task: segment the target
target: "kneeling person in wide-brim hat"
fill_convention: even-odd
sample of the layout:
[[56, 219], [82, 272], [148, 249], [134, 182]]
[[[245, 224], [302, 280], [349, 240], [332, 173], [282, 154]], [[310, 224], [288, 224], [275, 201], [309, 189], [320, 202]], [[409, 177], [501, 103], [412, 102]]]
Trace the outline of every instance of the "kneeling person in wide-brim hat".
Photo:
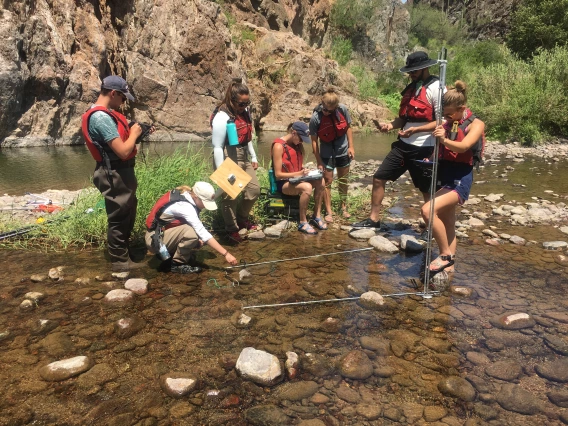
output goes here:
[[199, 217], [201, 210], [216, 210], [215, 191], [211, 184], [204, 182], [196, 182], [192, 188], [188, 186], [181, 186], [163, 195], [153, 207], [146, 221], [147, 231], [145, 237], [146, 245], [149, 251], [160, 256], [163, 261], [171, 255], [171, 272], [184, 273], [193, 273], [200, 272], [201, 268], [189, 264], [195, 250], [206, 244], [222, 255], [229, 264], [236, 265], [237, 261], [205, 228]]

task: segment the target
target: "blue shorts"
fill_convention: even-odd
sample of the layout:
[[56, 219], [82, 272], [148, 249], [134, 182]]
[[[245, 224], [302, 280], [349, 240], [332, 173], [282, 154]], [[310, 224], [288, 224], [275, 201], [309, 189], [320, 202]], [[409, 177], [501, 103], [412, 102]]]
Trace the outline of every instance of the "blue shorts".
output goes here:
[[473, 180], [473, 166], [467, 164], [445, 161], [440, 161], [439, 166], [437, 180], [437, 190], [444, 188], [446, 188], [456, 192], [459, 198], [459, 204], [462, 205], [469, 197]]
[[322, 161], [326, 168], [326, 170], [330, 171], [334, 169], [335, 168], [340, 168], [349, 167], [350, 165], [351, 160], [349, 156], [345, 154], [345, 156], [336, 157], [335, 160], [332, 156], [332, 158], [327, 158], [321, 157]]

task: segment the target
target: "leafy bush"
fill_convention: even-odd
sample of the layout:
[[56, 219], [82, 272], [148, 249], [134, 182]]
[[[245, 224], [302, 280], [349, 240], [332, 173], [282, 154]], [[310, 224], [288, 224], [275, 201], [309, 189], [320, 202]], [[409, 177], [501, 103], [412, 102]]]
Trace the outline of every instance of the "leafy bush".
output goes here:
[[356, 65], [350, 68], [350, 72], [356, 77], [359, 93], [359, 98], [362, 99], [378, 99], [379, 95], [381, 94], [377, 84], [376, 74], [372, 72], [368, 69], [362, 65]]
[[456, 24], [451, 23], [444, 12], [426, 5], [419, 4], [413, 6], [410, 10], [411, 15], [410, 40], [410, 46], [413, 47], [417, 44], [433, 50], [439, 48], [445, 44], [450, 43], [457, 45], [461, 43], [465, 40], [467, 34], [465, 25], [462, 20]]
[[334, 59], [342, 66], [346, 65], [351, 58], [352, 52], [352, 43], [350, 39], [347, 39], [342, 36], [338, 36], [333, 38], [331, 48], [331, 57]]
[[365, 28], [370, 22], [377, 9], [382, 5], [382, 0], [337, 0], [332, 7], [330, 15], [330, 22], [331, 26], [346, 35], [351, 36], [356, 32]]
[[556, 46], [564, 46], [568, 45], [568, 0], [523, 0], [521, 6], [514, 12], [507, 40], [507, 44], [511, 50], [524, 59], [529, 59], [537, 52], [539, 48], [546, 49], [552, 49]]

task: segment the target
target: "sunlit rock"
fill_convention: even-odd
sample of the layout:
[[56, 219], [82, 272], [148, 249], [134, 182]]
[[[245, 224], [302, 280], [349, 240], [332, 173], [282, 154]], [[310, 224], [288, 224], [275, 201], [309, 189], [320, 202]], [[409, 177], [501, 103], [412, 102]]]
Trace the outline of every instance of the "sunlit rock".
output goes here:
[[367, 355], [363, 351], [353, 350], [347, 354], [340, 360], [338, 368], [341, 375], [347, 378], [359, 380], [364, 380], [370, 377], [373, 373], [373, 366]]
[[176, 398], [180, 398], [192, 392], [196, 387], [198, 383], [197, 378], [190, 374], [186, 373], [180, 373], [172, 372], [161, 376], [159, 382], [162, 389], [169, 396]]
[[374, 247], [377, 251], [382, 252], [390, 253], [394, 254], [399, 252], [399, 248], [386, 238], [382, 236], [373, 236], [368, 242], [370, 246]]
[[362, 307], [366, 309], [373, 310], [378, 310], [383, 306], [385, 302], [383, 297], [378, 293], [372, 291], [368, 291], [370, 292], [363, 293], [358, 300], [358, 304]]
[[42, 378], [47, 381], [61, 381], [78, 375], [88, 370], [92, 367], [92, 362], [87, 356], [78, 356], [71, 358], [62, 360], [51, 363], [39, 369], [39, 373]]
[[87, 285], [90, 283], [90, 279], [86, 277], [80, 277], [76, 279], [75, 279], [74, 283], [78, 285]]
[[349, 236], [354, 239], [364, 241], [376, 236], [376, 232], [374, 230], [370, 229], [358, 229], [350, 232], [349, 231]]
[[416, 240], [416, 237], [408, 235], [401, 235], [401, 249], [408, 252], [419, 252], [423, 251], [424, 245], [427, 243]]
[[451, 397], [456, 398], [469, 402], [475, 400], [476, 392], [472, 385], [466, 380], [460, 377], [456, 376], [450, 376], [441, 380], [438, 384], [438, 390], [444, 395]]
[[251, 282], [252, 278], [252, 274], [246, 269], [243, 269], [239, 271], [239, 282], [242, 284], [248, 284]]
[[116, 289], [108, 292], [105, 296], [103, 300], [108, 303], [127, 303], [132, 301], [134, 296], [133, 292], [129, 290], [120, 289]]
[[298, 355], [294, 352], [286, 352], [287, 359], [285, 363], [285, 366], [287, 373], [289, 379], [294, 379], [296, 376], [298, 372], [299, 363], [299, 359]]
[[144, 279], [136, 278], [132, 278], [134, 279], [128, 279], [125, 283], [124, 285], [125, 289], [129, 290], [136, 294], [141, 295], [146, 294], [148, 291], [148, 281]]
[[242, 350], [236, 364], [236, 368], [240, 375], [244, 378], [265, 386], [271, 386], [282, 380], [283, 376], [279, 359], [275, 356], [263, 351], [257, 350], [251, 347], [247, 347]]
[[30, 276], [30, 280], [35, 283], [40, 282], [44, 282], [47, 277], [46, 275], [40, 274], [35, 274]]
[[24, 295], [24, 298], [33, 302], [36, 303], [44, 298], [46, 296], [42, 293], [38, 292], [29, 292]]
[[568, 243], [564, 241], [551, 241], [547, 242], [544, 242], [543, 245], [544, 249], [550, 250], [554, 250], [561, 249], [568, 247]]
[[473, 291], [471, 288], [462, 286], [450, 286], [450, 292], [453, 294], [458, 295], [464, 297], [469, 297], [472, 295]]
[[238, 318], [237, 323], [237, 324], [244, 327], [248, 326], [251, 323], [252, 319], [252, 318], [243, 313], [242, 312]]
[[27, 312], [33, 310], [35, 307], [36, 306], [34, 302], [31, 301], [26, 299], [27, 300], [22, 301], [20, 305], [19, 304], [19, 309], [24, 312]]
[[58, 267], [49, 269], [48, 276], [51, 280], [57, 281], [62, 279], [63, 275], [62, 276], [63, 270], [64, 268], [61, 266]]
[[112, 277], [119, 280], [124, 280], [128, 278], [130, 274], [130, 272], [126, 271], [122, 272], [115, 272], [111, 274]]
[[521, 329], [530, 328], [534, 327], [536, 323], [532, 316], [526, 313], [520, 313], [506, 313], [490, 319], [489, 322], [495, 327], [508, 330], [516, 330]]

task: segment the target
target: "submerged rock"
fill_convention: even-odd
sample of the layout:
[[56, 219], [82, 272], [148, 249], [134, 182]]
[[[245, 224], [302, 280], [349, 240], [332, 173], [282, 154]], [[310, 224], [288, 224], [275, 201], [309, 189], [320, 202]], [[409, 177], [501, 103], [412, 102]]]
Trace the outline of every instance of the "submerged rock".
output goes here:
[[132, 301], [134, 296], [132, 291], [128, 290], [120, 289], [116, 289], [108, 292], [104, 297], [104, 301], [108, 303], [127, 303]]
[[253, 426], [269, 426], [286, 425], [290, 424], [291, 420], [284, 412], [283, 410], [274, 405], [258, 405], [246, 410], [245, 415], [246, 421]]
[[506, 384], [501, 387], [501, 391], [496, 394], [496, 400], [502, 408], [506, 409], [506, 410], [528, 415], [536, 414], [543, 411], [543, 403], [539, 400], [533, 394], [514, 384]]
[[362, 307], [366, 309], [373, 310], [378, 310], [383, 306], [385, 302], [383, 297], [379, 294], [373, 291], [369, 291], [362, 294], [359, 299], [357, 303]]
[[30, 311], [34, 309], [36, 305], [32, 301], [25, 299], [27, 300], [22, 301], [20, 305], [19, 304], [19, 309], [24, 312], [26, 312]]
[[285, 366], [287, 373], [289, 379], [294, 379], [296, 376], [298, 372], [299, 363], [299, 359], [298, 355], [294, 352], [290, 351], [286, 352], [287, 359], [285, 363]]
[[557, 360], [543, 364], [536, 365], [535, 370], [540, 376], [553, 381], [557, 382], [564, 383], [568, 382], [568, 358], [562, 358]]
[[43, 274], [35, 274], [30, 276], [30, 280], [35, 283], [45, 281], [47, 278], [47, 276]]
[[39, 373], [42, 378], [47, 381], [61, 381], [78, 375], [88, 370], [92, 367], [92, 362], [87, 356], [78, 356], [71, 358], [62, 360], [51, 363], [39, 369]]
[[560, 248], [564, 248], [568, 247], [568, 243], [564, 241], [550, 241], [548, 242], [544, 242], [543, 245], [544, 249], [551, 250], [556, 250]]
[[370, 377], [373, 373], [373, 366], [367, 355], [363, 351], [353, 350], [344, 356], [339, 363], [339, 371], [342, 376], [347, 378], [359, 380], [364, 380]]
[[29, 292], [24, 295], [24, 298], [33, 302], [36, 303], [44, 298], [46, 296], [42, 293], [38, 292]]
[[170, 396], [176, 398], [180, 398], [188, 394], [194, 390], [198, 383], [197, 378], [190, 374], [181, 372], [181, 373], [173, 372], [162, 375], [159, 380], [160, 386], [165, 393]]
[[257, 350], [251, 347], [247, 347], [242, 350], [236, 364], [236, 368], [240, 375], [244, 378], [265, 386], [272, 386], [280, 381], [283, 377], [280, 362], [276, 356], [263, 351]]
[[374, 230], [370, 229], [359, 229], [349, 232], [349, 236], [352, 238], [359, 240], [368, 240], [376, 236], [376, 232]]
[[398, 253], [399, 248], [386, 238], [382, 236], [373, 236], [368, 242], [370, 246], [374, 247], [377, 251], [381, 252], [392, 253], [390, 254]]
[[298, 381], [300, 382], [288, 383], [284, 384], [277, 389], [276, 396], [279, 400], [297, 401], [301, 401], [303, 399], [308, 398], [315, 394], [318, 390], [319, 386], [316, 382], [312, 381]]
[[444, 395], [460, 399], [469, 402], [475, 400], [476, 392], [472, 385], [466, 380], [460, 377], [455, 376], [451, 376], [445, 378], [438, 383], [438, 390]]
[[51, 280], [55, 281], [58, 281], [62, 279], [63, 277], [63, 269], [65, 269], [61, 266], [58, 267], [49, 269], [48, 276]]
[[129, 290], [136, 294], [141, 295], [146, 294], [148, 290], [148, 281], [144, 279], [136, 278], [132, 278], [134, 279], [128, 279], [125, 283], [124, 285], [125, 289]]
[[508, 330], [516, 330], [535, 327], [536, 323], [532, 316], [526, 313], [507, 313], [493, 318], [488, 321], [495, 327]]
[[490, 376], [501, 380], [508, 381], [512, 381], [520, 377], [522, 373], [522, 368], [520, 364], [515, 361], [511, 360], [504, 360], [502, 361], [498, 361], [488, 366], [485, 370], [486, 374]]
[[114, 329], [116, 334], [118, 338], [123, 339], [129, 338], [137, 333], [143, 329], [146, 325], [146, 321], [139, 317], [135, 316], [131, 316], [131, 317], [119, 319], [115, 324]]
[[401, 235], [401, 249], [406, 251], [409, 252], [422, 252], [424, 248], [425, 242], [421, 242], [416, 239], [416, 237], [408, 235]]

